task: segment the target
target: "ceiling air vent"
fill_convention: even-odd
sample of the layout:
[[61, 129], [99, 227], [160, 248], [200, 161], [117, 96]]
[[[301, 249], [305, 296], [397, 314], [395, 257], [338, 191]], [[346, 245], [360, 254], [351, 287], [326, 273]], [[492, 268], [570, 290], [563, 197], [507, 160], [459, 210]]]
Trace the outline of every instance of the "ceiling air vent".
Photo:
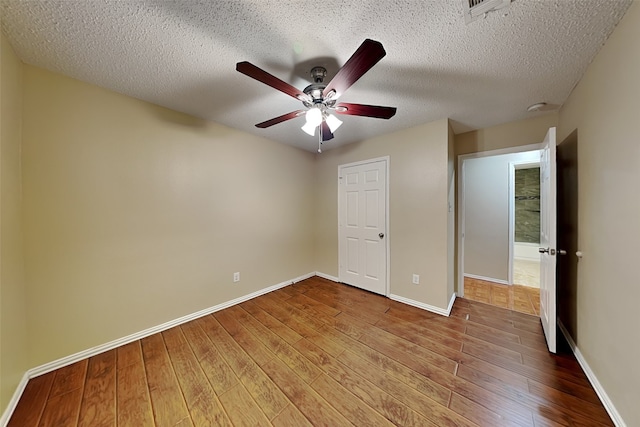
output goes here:
[[488, 13], [509, 6], [512, 0], [463, 0], [465, 20], [467, 24], [481, 17], [484, 17]]

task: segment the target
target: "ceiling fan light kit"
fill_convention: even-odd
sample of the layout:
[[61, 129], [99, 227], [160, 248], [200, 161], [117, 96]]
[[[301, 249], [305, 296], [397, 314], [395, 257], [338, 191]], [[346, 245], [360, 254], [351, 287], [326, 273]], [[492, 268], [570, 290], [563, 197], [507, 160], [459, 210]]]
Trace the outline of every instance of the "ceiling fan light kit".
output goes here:
[[301, 91], [247, 61], [236, 63], [237, 71], [276, 89], [302, 102], [306, 110], [299, 110], [256, 124], [260, 128], [266, 128], [285, 121], [295, 118], [304, 114], [306, 121], [301, 129], [306, 133], [314, 137], [316, 128], [319, 128], [319, 141], [318, 152], [321, 152], [322, 143], [333, 138], [333, 133], [344, 123], [331, 113], [386, 119], [393, 117], [396, 112], [396, 107], [388, 107], [357, 104], [337, 103], [338, 98], [362, 76], [387, 54], [380, 42], [366, 39], [327, 85], [323, 83], [327, 73], [324, 67], [313, 67], [310, 73], [314, 82]]

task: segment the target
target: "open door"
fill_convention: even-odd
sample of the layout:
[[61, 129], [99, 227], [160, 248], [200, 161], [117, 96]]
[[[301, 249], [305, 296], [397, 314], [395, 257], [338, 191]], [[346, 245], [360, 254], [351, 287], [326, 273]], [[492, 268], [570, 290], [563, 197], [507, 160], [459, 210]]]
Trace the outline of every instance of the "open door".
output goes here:
[[556, 127], [551, 127], [546, 135], [541, 152], [540, 169], [540, 253], [540, 315], [549, 351], [555, 354], [556, 350], [556, 217], [557, 213], [556, 208]]

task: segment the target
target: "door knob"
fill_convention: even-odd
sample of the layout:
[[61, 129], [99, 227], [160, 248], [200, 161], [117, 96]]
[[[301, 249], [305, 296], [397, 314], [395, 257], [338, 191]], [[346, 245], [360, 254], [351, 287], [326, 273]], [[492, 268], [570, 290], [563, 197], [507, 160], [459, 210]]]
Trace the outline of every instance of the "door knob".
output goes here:
[[567, 254], [566, 250], [558, 249], [557, 252], [558, 255], [565, 255]]
[[549, 248], [539, 248], [539, 253], [549, 253]]
[[382, 238], [384, 237], [384, 233], [379, 233], [379, 238], [383, 239]]

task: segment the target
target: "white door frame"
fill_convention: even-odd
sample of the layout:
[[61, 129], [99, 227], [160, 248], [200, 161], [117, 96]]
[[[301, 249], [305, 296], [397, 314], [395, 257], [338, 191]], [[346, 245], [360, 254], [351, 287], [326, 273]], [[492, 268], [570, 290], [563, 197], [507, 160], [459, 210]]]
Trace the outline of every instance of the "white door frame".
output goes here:
[[384, 162], [386, 179], [385, 184], [385, 231], [384, 242], [386, 266], [385, 289], [384, 296], [389, 297], [390, 293], [390, 243], [389, 210], [389, 192], [390, 188], [389, 183], [389, 174], [390, 156], [386, 156], [360, 161], [344, 164], [338, 166], [337, 184], [338, 204], [338, 231], [338, 277], [341, 281], [340, 272], [340, 262], [342, 258], [341, 247], [339, 239], [340, 231], [340, 214], [341, 210], [340, 185], [340, 178], [342, 175], [342, 170], [349, 167], [362, 165], [371, 163]]
[[[464, 297], [464, 245], [465, 217], [464, 213], [465, 209], [465, 185], [464, 162], [467, 160], [484, 157], [538, 150], [542, 149], [542, 143], [538, 143], [501, 149], [458, 155], [458, 223], [457, 242], [458, 252], [457, 259], [458, 263], [457, 274], [458, 279], [457, 296]], [[512, 266], [510, 266], [509, 277], [511, 282], [512, 271]], [[514, 249], [510, 248], [511, 252]]]
[[513, 273], [515, 234], [515, 169], [522, 169], [540, 167], [540, 161], [535, 162], [524, 160], [521, 161], [515, 161], [509, 162], [509, 225], [508, 229], [509, 237], [509, 260], [508, 279], [509, 285], [513, 285]]

